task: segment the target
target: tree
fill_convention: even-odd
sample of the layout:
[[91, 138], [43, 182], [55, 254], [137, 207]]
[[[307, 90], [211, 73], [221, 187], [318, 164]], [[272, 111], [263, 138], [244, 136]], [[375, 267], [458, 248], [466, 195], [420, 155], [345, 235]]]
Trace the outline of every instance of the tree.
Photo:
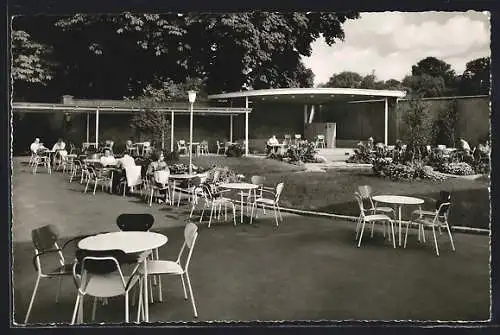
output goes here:
[[483, 57], [471, 61], [466, 64], [466, 68], [460, 79], [460, 84], [459, 91], [461, 95], [488, 95], [490, 92], [490, 57]]
[[31, 38], [30, 34], [24, 31], [16, 30], [12, 30], [12, 52], [13, 56], [12, 63], [12, 77], [15, 82], [20, 81], [26, 83], [33, 84], [46, 85], [53, 77], [53, 69], [55, 64], [51, 62], [50, 57], [52, 50], [49, 46], [36, 42]]
[[389, 79], [384, 82], [384, 89], [393, 90], [403, 90], [404, 88], [401, 82], [395, 79]]
[[399, 111], [403, 113], [402, 118], [404, 126], [402, 130], [402, 139], [408, 145], [408, 149], [413, 152], [418, 148], [429, 144], [432, 134], [432, 124], [426, 108], [422, 101], [419, 97], [411, 96], [408, 102], [408, 109]]
[[444, 79], [440, 76], [435, 77], [427, 74], [420, 74], [422, 75], [411, 76], [407, 76], [403, 79], [402, 84], [405, 89], [415, 96], [424, 97], [437, 97], [445, 95], [446, 89]]
[[[207, 93], [239, 90], [251, 87], [269, 88], [284, 87], [306, 87], [311, 85], [312, 72], [301, 63], [301, 56], [309, 56], [311, 52], [311, 43], [322, 35], [329, 45], [344, 39], [342, 24], [349, 19], [356, 19], [359, 15], [353, 12], [339, 13], [301, 13], [250, 12], [219, 14], [208, 13], [192, 14], [139, 14], [127, 13], [120, 15], [77, 15], [57, 20], [56, 26], [60, 33], [46, 36], [46, 42], [52, 45], [63, 64], [57, 85], [74, 96], [118, 98], [131, 95], [137, 96], [151, 83], [171, 80], [176, 83], [182, 83], [186, 77], [197, 77], [205, 80]], [[24, 25], [36, 30], [32, 23], [25, 21]]]
[[323, 85], [324, 87], [353, 88], [359, 88], [361, 85], [362, 80], [363, 82], [363, 77], [358, 73], [349, 71], [345, 71], [338, 74], [333, 74], [327, 83]]
[[[437, 96], [454, 95], [456, 92], [457, 84], [457, 80], [455, 72], [451, 67], [451, 65], [434, 57], [428, 57], [421, 60], [415, 65], [412, 66], [412, 76], [417, 77], [422, 77], [422, 79], [416, 79], [417, 83], [419, 81], [430, 84], [433, 86], [440, 86], [440, 78], [442, 78], [444, 86], [438, 90], [440, 95], [428, 95], [431, 96]], [[436, 93], [436, 88], [429, 91]], [[429, 77], [436, 78], [434, 79], [429, 79]]]

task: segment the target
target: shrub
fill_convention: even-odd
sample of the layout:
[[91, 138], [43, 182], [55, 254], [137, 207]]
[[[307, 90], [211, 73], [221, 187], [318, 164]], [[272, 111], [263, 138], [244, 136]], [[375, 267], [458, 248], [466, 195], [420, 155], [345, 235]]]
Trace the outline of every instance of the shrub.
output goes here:
[[474, 170], [472, 168], [468, 163], [463, 162], [460, 162], [456, 163], [450, 163], [442, 164], [439, 169], [442, 172], [455, 175], [470, 175], [474, 174]]
[[242, 145], [238, 143], [234, 143], [229, 145], [226, 151], [226, 156], [229, 157], [241, 157], [243, 154], [243, 150]]
[[367, 146], [360, 142], [360, 144], [359, 142], [354, 150], [354, 154], [349, 157], [346, 161], [348, 163], [356, 163], [369, 164], [374, 162], [375, 158], [375, 153], [370, 150]]
[[314, 143], [306, 141], [301, 141], [297, 144], [291, 144], [288, 148], [284, 154], [269, 153], [268, 158], [269, 158], [278, 160], [293, 164], [310, 163], [323, 162], [317, 155], [317, 151]]
[[434, 171], [432, 167], [425, 165], [423, 161], [416, 161], [412, 163], [403, 164], [395, 162], [390, 158], [378, 158], [374, 161], [373, 170], [376, 175], [389, 178], [395, 181], [412, 181], [416, 179], [425, 179], [437, 181], [446, 179], [446, 177]]

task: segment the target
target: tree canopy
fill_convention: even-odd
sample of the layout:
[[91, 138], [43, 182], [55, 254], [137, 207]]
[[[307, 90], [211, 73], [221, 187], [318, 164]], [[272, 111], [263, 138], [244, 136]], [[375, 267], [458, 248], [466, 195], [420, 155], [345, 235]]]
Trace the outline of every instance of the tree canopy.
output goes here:
[[[55, 95], [70, 94], [90, 98], [94, 97], [119, 98], [126, 96], [137, 96], [149, 85], [168, 82], [181, 83], [188, 77], [198, 78], [205, 83], [207, 93], [230, 91], [253, 88], [309, 87], [313, 85], [313, 74], [301, 61], [301, 57], [311, 55], [311, 42], [322, 36], [329, 45], [345, 38], [342, 25], [346, 20], [360, 17], [356, 12], [337, 13], [305, 12], [278, 13], [274, 12], [249, 12], [217, 14], [210, 13], [190, 14], [140, 14], [126, 13], [119, 15], [77, 15], [62, 18], [40, 17], [35, 22], [24, 18], [14, 20], [14, 29], [37, 33], [42, 42], [52, 47], [60, 65], [50, 85]], [[17, 92], [19, 96], [25, 92]]]

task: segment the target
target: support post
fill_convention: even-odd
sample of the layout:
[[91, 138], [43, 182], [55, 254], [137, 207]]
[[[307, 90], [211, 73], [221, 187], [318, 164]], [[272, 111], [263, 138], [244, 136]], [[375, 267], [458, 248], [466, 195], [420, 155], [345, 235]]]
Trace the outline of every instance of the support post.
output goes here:
[[[249, 114], [247, 110], [245, 113], [245, 155], [248, 156], [248, 151], [249, 146], [248, 139], [249, 121]], [[245, 108], [249, 109], [249, 104], [248, 97], [246, 97], [245, 102]]]
[[193, 133], [193, 103], [190, 103], [190, 134], [189, 153], [189, 174], [192, 175], [192, 151]]
[[387, 145], [388, 145], [388, 98], [386, 97], [384, 101], [384, 144]]
[[170, 147], [170, 151], [173, 152], [174, 150], [174, 111], [171, 111], [171, 136]]
[[308, 112], [307, 114], [308, 105], [306, 103], [304, 106], [304, 124], [307, 123], [308, 119], [308, 114], [307, 116]]
[[315, 111], [315, 105], [311, 105], [311, 109], [308, 122], [309, 124], [312, 123], [314, 117]]
[[230, 118], [230, 132], [229, 141], [232, 142], [233, 142], [233, 116], [231, 113]]
[[89, 128], [90, 118], [90, 114], [91, 113], [87, 112], [87, 116], [86, 129], [86, 141], [88, 144], [89, 140]]
[[95, 143], [96, 149], [98, 148], [99, 132], [99, 107], [97, 107], [96, 112], [96, 119], [95, 123], [96, 127], [95, 132]]

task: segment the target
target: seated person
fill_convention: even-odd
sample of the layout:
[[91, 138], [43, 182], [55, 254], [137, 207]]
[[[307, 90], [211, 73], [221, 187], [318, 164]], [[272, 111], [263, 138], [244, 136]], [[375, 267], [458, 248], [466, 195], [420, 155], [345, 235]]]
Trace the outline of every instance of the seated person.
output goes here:
[[275, 146], [279, 144], [279, 142], [274, 134], [272, 137], [268, 139], [266, 147], [268, 156], [271, 152], [275, 152], [274, 151]]
[[123, 157], [116, 160], [117, 167], [124, 169], [130, 166], [136, 166], [135, 161], [133, 157], [129, 155], [129, 154], [126, 150], [123, 154]]
[[112, 155], [110, 150], [109, 149], [105, 149], [104, 151], [104, 155], [100, 158], [100, 163], [104, 166], [112, 165], [116, 165], [116, 159]]
[[41, 143], [39, 138], [35, 138], [34, 142], [30, 145], [30, 148], [31, 152], [36, 153], [47, 149], [48, 148], [44, 147], [43, 143]]
[[65, 150], [65, 146], [66, 146], [65, 142], [61, 139], [57, 139], [59, 140], [53, 145], [52, 150], [52, 151]]
[[465, 151], [467, 154], [470, 153], [471, 149], [469, 144], [468, 143], [468, 142], [461, 138], [460, 141], [460, 150]]
[[154, 152], [151, 156], [152, 161], [151, 162], [148, 167], [146, 174], [150, 176], [154, 175], [154, 172], [162, 170], [169, 170], [167, 164], [164, 159], [164, 154], [161, 150], [160, 152]]

